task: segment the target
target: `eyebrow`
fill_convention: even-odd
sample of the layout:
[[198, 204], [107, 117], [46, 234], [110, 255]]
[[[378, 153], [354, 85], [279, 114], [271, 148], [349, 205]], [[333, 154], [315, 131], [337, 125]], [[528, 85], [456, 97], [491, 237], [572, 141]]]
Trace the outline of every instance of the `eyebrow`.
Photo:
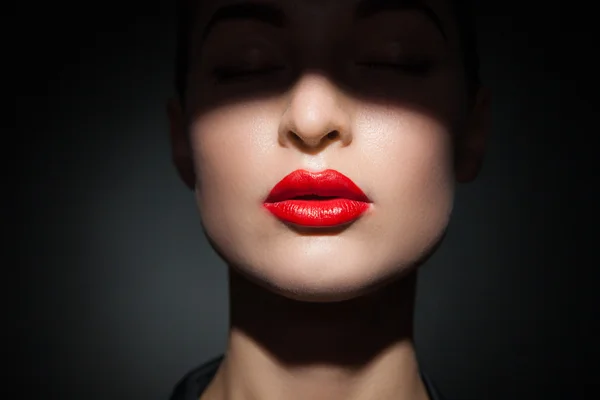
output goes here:
[[421, 0], [361, 0], [358, 4], [355, 13], [355, 19], [361, 19], [368, 18], [383, 12], [394, 11], [404, 11], [409, 10], [419, 12], [429, 19], [436, 27], [446, 40], [447, 36], [440, 18], [434, 11]]
[[[246, 2], [227, 5], [220, 8], [215, 12], [207, 24], [201, 37], [201, 43], [205, 40], [213, 29], [220, 23], [231, 20], [255, 20], [272, 26], [278, 28], [284, 28], [287, 24], [287, 19], [284, 11], [278, 6], [270, 3], [254, 2]], [[447, 38], [441, 20], [434, 11], [420, 0], [361, 0], [358, 4], [355, 10], [355, 19], [364, 19], [372, 17], [383, 12], [396, 11], [405, 11], [407, 10], [416, 11], [422, 14], [432, 21], [445, 39]]]
[[242, 19], [247, 20], [255, 20], [279, 28], [283, 28], [287, 24], [287, 20], [284, 11], [280, 8], [272, 4], [252, 2], [227, 5], [218, 9], [213, 15], [203, 32], [201, 41], [204, 41], [214, 27], [219, 23], [230, 20], [238, 20]]

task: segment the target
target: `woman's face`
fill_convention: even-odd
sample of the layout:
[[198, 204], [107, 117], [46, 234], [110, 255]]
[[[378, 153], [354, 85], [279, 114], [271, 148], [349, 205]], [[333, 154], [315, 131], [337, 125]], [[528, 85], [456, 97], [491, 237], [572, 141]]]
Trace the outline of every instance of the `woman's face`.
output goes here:
[[[473, 178], [482, 152], [479, 107], [469, 109], [458, 34], [448, 1], [417, 1], [279, 0], [254, 2], [225, 0], [200, 2], [192, 34], [191, 59], [184, 108], [171, 107], [172, 132], [175, 160], [183, 176], [192, 176], [197, 204], [205, 231], [216, 248], [231, 266], [262, 286], [290, 298], [309, 301], [336, 301], [358, 296], [409, 272], [437, 246], [444, 235], [452, 210], [455, 181]], [[368, 198], [364, 213], [346, 223], [324, 227], [291, 222], [271, 213], [264, 203], [275, 185], [295, 170], [314, 172], [334, 169], [352, 180]], [[325, 203], [310, 203], [317, 208]]]

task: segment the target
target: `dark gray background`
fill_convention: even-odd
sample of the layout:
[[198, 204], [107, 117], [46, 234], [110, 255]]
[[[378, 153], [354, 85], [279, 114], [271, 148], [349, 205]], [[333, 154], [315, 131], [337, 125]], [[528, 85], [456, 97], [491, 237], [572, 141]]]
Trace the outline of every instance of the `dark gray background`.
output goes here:
[[[14, 383], [22, 379], [20, 398], [85, 399], [166, 399], [177, 380], [189, 369], [224, 350], [227, 321], [226, 269], [203, 238], [192, 194], [180, 183], [170, 162], [165, 102], [172, 93], [175, 38], [173, 3], [168, 1], [19, 2], [13, 39], [16, 45], [16, 97], [17, 141], [3, 148], [17, 197], [4, 212], [13, 223], [17, 266], [7, 280], [7, 304], [16, 304], [15, 338], [6, 347], [18, 360], [9, 375]], [[494, 93], [494, 125], [484, 168], [476, 183], [460, 187], [448, 240], [421, 273], [417, 314], [417, 344], [422, 364], [448, 397], [460, 399], [581, 399], [597, 380], [598, 336], [591, 328], [598, 316], [596, 231], [595, 226], [597, 129], [596, 106], [595, 22], [590, 11], [559, 2], [542, 2], [538, 9], [524, 1], [486, 1], [477, 6], [484, 80]]]

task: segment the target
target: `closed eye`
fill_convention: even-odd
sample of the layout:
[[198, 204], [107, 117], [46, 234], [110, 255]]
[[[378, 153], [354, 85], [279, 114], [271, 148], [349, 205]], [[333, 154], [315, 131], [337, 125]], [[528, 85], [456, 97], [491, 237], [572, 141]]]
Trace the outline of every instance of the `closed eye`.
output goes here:
[[411, 61], [409, 62], [365, 62], [357, 63], [358, 66], [367, 68], [371, 69], [375, 69], [390, 70], [396, 72], [419, 76], [427, 75], [434, 65], [430, 62], [424, 61]]
[[256, 78], [265, 77], [284, 70], [285, 66], [269, 66], [271, 67], [257, 68], [222, 67], [217, 67], [212, 70], [212, 73], [218, 82], [226, 83], [238, 80], [249, 80]]

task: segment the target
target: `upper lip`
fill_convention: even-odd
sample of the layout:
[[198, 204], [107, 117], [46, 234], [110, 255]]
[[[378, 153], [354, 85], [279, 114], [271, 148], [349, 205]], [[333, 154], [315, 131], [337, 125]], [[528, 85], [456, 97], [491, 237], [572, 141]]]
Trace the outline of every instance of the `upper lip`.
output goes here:
[[278, 202], [304, 196], [332, 197], [367, 202], [372, 202], [365, 194], [352, 180], [336, 170], [330, 169], [319, 172], [312, 172], [304, 170], [296, 170], [286, 176], [273, 187], [265, 202], [270, 203]]

